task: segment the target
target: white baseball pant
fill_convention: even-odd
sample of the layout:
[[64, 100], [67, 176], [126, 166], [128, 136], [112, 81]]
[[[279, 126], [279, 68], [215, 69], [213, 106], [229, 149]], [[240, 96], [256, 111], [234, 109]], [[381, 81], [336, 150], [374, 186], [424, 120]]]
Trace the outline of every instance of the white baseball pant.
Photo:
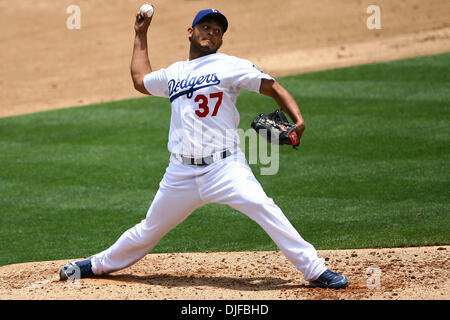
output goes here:
[[268, 197], [250, 169], [243, 153], [239, 150], [235, 154], [206, 166], [196, 166], [184, 164], [172, 156], [154, 199], [151, 204], [145, 219], [122, 234], [118, 240], [108, 249], [93, 256], [91, 261], [94, 274], [99, 275], [113, 272], [129, 266], [141, 259], [155, 247], [162, 237], [188, 217], [195, 209], [208, 203], [215, 203], [226, 204], [233, 208], [242, 212], [261, 226], [281, 250], [287, 259], [293, 263], [295, 267], [303, 273], [303, 277], [307, 281], [316, 279], [326, 270], [325, 261], [317, 256], [317, 252], [313, 246], [302, 238], [285, 216], [279, 207]]

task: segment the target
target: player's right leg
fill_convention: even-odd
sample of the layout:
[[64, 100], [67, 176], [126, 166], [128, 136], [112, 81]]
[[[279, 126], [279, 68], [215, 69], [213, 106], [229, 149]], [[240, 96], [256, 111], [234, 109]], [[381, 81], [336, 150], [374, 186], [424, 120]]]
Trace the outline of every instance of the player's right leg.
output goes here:
[[161, 239], [166, 234], [185, 219], [197, 206], [196, 202], [192, 201], [193, 197], [181, 199], [171, 192], [167, 192], [167, 190], [159, 190], [156, 195], [154, 200], [151, 205], [146, 218], [122, 234], [120, 238], [108, 249], [92, 257], [92, 269], [95, 274], [103, 274], [113, 272], [129, 266], [133, 264], [142, 258], [154, 248]]
[[[105, 274], [120, 270], [133, 264], [142, 258], [153, 249], [163, 236], [189, 216], [189, 214], [204, 203], [199, 195], [194, 176], [187, 168], [171, 162], [160, 184], [160, 187], [155, 196], [144, 220], [124, 232], [112, 246], [86, 260], [74, 262], [84, 264], [91, 264], [93, 274], [86, 274], [86, 277]], [[84, 277], [82, 273], [80, 277]], [[64, 276], [60, 278], [64, 280]]]
[[152, 250], [160, 240], [166, 234], [189, 216], [192, 211], [204, 204], [199, 194], [197, 189], [194, 175], [175, 162], [171, 162], [160, 184], [160, 188], [157, 193], [148, 211], [146, 218], [136, 225], [128, 230], [108, 249], [92, 257], [92, 269], [95, 274], [104, 274], [119, 270], [134, 264]]

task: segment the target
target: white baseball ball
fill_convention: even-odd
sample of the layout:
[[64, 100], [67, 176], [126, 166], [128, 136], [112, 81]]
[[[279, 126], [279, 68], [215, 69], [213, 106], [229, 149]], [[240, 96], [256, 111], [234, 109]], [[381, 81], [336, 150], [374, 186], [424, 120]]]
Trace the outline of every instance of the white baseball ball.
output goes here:
[[140, 7], [140, 15], [144, 17], [148, 17], [148, 18], [152, 17], [154, 11], [152, 6], [149, 4], [145, 4]]

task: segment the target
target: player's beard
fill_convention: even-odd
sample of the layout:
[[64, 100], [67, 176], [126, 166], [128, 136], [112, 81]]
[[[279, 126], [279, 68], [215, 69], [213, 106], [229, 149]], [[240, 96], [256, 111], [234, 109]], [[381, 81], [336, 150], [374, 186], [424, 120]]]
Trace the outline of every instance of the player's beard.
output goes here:
[[194, 34], [189, 38], [191, 48], [190, 49], [191, 52], [198, 52], [202, 54], [200, 55], [206, 55], [210, 54], [215, 53], [217, 52], [221, 45], [222, 44], [215, 44], [211, 42], [211, 45], [202, 45], [201, 42], [203, 40], [199, 40]]

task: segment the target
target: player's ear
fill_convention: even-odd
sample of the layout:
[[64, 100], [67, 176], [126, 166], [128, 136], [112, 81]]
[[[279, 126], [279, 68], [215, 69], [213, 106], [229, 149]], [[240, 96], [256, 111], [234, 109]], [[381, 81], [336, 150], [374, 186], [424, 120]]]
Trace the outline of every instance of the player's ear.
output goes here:
[[191, 27], [190, 26], [187, 30], [188, 38], [190, 42], [192, 37], [193, 32], [193, 28]]

